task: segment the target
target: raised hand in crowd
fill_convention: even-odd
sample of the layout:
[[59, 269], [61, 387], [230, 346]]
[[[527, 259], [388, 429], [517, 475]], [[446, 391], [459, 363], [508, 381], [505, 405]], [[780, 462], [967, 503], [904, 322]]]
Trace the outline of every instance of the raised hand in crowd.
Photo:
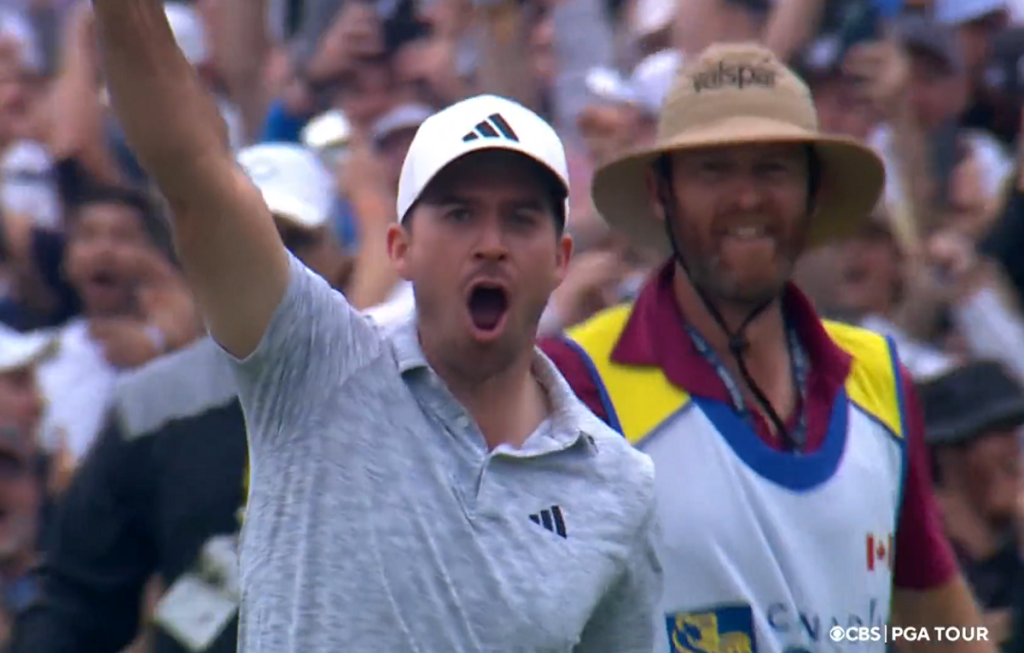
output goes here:
[[353, 133], [348, 149], [348, 155], [336, 171], [339, 190], [343, 197], [358, 198], [367, 192], [393, 202], [397, 191], [389, 182], [389, 177], [386, 173], [384, 163], [375, 151], [369, 136], [359, 129]]
[[373, 5], [361, 0], [343, 3], [332, 25], [322, 38], [317, 49], [307, 64], [305, 74], [310, 81], [321, 82], [335, 78], [347, 70], [356, 60], [381, 54], [384, 49], [381, 30], [380, 19]]
[[379, 254], [386, 251], [387, 230], [395, 221], [396, 187], [392, 182], [385, 163], [375, 150], [366, 133], [357, 131], [349, 148], [349, 156], [338, 171], [338, 187], [352, 204], [361, 241], [361, 247], [355, 258], [354, 268], [346, 286], [346, 293], [353, 306], [366, 309], [385, 300], [399, 278], [388, 258]]
[[113, 318], [97, 318], [90, 321], [89, 334], [100, 346], [108, 363], [117, 369], [129, 369], [137, 367], [152, 360], [164, 352], [164, 346], [160, 339], [144, 321], [128, 318], [111, 317]]
[[161, 256], [150, 250], [140, 248], [134, 263], [138, 286], [137, 291], [139, 314], [136, 318], [118, 317], [92, 319], [89, 326], [90, 334], [101, 344], [108, 362], [115, 367], [125, 369], [137, 367], [167, 352], [180, 348], [200, 335], [200, 322], [192, 295], [179, 273]]
[[201, 320], [192, 293], [179, 270], [175, 269], [167, 259], [151, 249], [139, 249], [136, 261], [139, 309], [146, 324], [160, 331], [158, 338], [162, 339], [165, 351], [180, 349], [200, 336], [202, 329]]

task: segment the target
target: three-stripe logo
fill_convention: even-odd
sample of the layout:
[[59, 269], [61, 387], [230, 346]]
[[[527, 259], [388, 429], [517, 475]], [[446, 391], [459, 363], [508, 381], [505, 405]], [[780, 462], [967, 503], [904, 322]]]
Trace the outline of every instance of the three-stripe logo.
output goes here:
[[555, 505], [547, 509], [543, 510], [536, 514], [529, 515], [529, 519], [549, 531], [555, 533], [563, 538], [567, 538], [565, 523], [562, 512], [559, 506]]
[[505, 138], [515, 142], [519, 141], [518, 137], [506, 120], [500, 114], [496, 113], [490, 116], [484, 121], [476, 125], [476, 127], [461, 138], [465, 142], [475, 141], [479, 138]]

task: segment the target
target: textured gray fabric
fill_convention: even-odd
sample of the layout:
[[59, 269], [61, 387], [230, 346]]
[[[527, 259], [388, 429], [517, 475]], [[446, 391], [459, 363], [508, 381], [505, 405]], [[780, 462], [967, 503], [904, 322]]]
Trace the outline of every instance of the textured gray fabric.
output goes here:
[[[553, 413], [519, 450], [502, 446], [490, 452], [473, 421], [425, 362], [412, 320], [383, 331], [293, 258], [291, 284], [258, 349], [244, 361], [235, 361], [240, 396], [250, 433], [251, 487], [241, 545], [242, 604], [238, 648], [243, 653], [335, 653], [339, 651], [603, 651], [648, 653], [652, 648], [654, 609], [661, 591], [660, 569], [653, 553], [653, 464], [589, 412], [577, 399], [549, 360], [538, 352], [533, 372], [548, 392]], [[551, 517], [556, 511], [564, 520], [564, 538]]]

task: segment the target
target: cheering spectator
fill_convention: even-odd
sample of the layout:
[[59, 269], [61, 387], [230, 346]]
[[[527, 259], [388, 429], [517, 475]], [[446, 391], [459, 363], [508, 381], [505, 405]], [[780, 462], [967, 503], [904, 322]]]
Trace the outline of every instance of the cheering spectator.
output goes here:
[[185, 301], [182, 331], [168, 329], [166, 321], [159, 323], [154, 298], [165, 299], [173, 294], [152, 287], [172, 283], [170, 271], [159, 278], [151, 272], [159, 265], [146, 259], [163, 256], [157, 248], [168, 241], [161, 221], [145, 198], [132, 191], [111, 187], [99, 189], [70, 218], [64, 265], [69, 282], [82, 300], [82, 314], [57, 330], [58, 354], [40, 366], [40, 381], [47, 403], [42, 436], [49, 446], [65, 439], [75, 459], [82, 458], [101, 427], [118, 370], [135, 367], [194, 338], [196, 331], [195, 316]]
[[1024, 389], [997, 364], [989, 362], [974, 362], [921, 385], [921, 400], [925, 416], [926, 440], [934, 451], [937, 491], [945, 527], [969, 582], [983, 609], [993, 642], [1007, 643], [1011, 633], [1011, 612], [1016, 583], [1021, 583], [1020, 534], [1024, 533], [1024, 516], [1021, 512], [1021, 447], [1018, 430], [1024, 423]]
[[45, 494], [45, 475], [35, 445], [27, 435], [14, 425], [0, 426], [0, 600], [0, 645], [5, 644], [9, 636], [10, 619], [37, 598], [38, 587], [33, 567], [37, 560], [37, 542], [40, 532], [40, 521]]

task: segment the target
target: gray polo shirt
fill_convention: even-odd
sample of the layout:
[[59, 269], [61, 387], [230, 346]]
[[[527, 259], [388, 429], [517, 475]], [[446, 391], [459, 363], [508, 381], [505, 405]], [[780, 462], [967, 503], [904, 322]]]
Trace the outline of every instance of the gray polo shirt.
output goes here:
[[251, 487], [241, 545], [242, 604], [238, 646], [242, 653], [311, 653], [417, 651], [426, 653], [565, 651], [650, 652], [662, 574], [653, 552], [654, 510], [653, 464], [597, 419], [577, 399], [549, 360], [538, 352], [533, 370], [549, 395], [553, 413], [519, 450], [502, 445], [490, 452], [474, 422], [426, 363], [412, 321], [381, 330], [293, 257], [290, 286], [256, 352], [236, 365], [240, 397], [249, 428]]

